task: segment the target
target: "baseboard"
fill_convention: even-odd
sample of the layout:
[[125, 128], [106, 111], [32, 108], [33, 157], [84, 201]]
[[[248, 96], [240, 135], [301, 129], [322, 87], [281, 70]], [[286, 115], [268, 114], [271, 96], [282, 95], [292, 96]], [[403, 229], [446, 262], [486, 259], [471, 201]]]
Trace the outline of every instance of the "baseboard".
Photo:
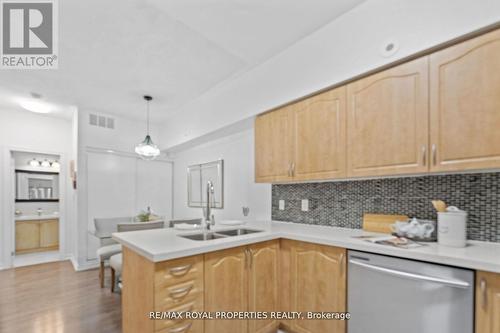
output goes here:
[[71, 257], [71, 262], [75, 271], [83, 271], [88, 270], [95, 269], [99, 267], [99, 263], [98, 260], [87, 261], [83, 263], [78, 262], [75, 257]]

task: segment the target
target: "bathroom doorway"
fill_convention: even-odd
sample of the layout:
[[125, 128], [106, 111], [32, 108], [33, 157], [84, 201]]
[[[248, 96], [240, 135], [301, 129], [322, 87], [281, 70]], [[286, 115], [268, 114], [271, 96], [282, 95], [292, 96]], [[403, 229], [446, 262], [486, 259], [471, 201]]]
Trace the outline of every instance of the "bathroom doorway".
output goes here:
[[62, 216], [61, 212], [64, 190], [61, 174], [62, 166], [62, 156], [58, 154], [11, 150], [10, 155], [10, 168], [11, 182], [9, 200], [13, 209], [11, 216], [11, 224], [12, 243], [10, 247], [12, 256], [12, 266], [16, 267], [61, 260]]

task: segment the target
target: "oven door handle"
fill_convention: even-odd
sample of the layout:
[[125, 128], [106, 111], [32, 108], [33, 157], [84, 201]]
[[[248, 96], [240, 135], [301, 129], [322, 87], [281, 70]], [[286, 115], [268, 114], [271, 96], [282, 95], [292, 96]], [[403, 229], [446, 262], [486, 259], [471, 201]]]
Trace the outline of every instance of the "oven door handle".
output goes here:
[[390, 275], [413, 280], [430, 282], [445, 285], [450, 287], [461, 288], [465, 289], [470, 287], [470, 283], [461, 280], [451, 279], [445, 279], [437, 277], [424, 275], [402, 271], [392, 269], [374, 265], [365, 263], [350, 259], [348, 263], [365, 268], [382, 273]]

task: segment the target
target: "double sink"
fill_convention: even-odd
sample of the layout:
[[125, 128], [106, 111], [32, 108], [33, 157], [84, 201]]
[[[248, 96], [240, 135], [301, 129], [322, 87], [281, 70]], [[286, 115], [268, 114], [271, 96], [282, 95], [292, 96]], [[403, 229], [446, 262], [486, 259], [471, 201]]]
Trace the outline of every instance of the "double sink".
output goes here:
[[236, 229], [217, 231], [212, 231], [194, 234], [180, 235], [178, 236], [188, 239], [198, 241], [204, 241], [217, 239], [238, 236], [246, 235], [255, 233], [262, 232], [262, 230], [257, 230], [242, 228], [238, 228], [240, 229]]

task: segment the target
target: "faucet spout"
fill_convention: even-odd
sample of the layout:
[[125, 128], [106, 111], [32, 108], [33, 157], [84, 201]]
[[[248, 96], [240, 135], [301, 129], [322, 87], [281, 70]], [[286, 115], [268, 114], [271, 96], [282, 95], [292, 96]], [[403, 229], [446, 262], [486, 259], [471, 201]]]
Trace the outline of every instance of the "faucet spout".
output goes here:
[[214, 205], [212, 204], [214, 200], [214, 191], [215, 193], [214, 186], [211, 180], [207, 182], [206, 195], [206, 201], [205, 220], [205, 224], [207, 229], [210, 230], [212, 225], [213, 227], [215, 224], [215, 219], [211, 211], [211, 209]]

